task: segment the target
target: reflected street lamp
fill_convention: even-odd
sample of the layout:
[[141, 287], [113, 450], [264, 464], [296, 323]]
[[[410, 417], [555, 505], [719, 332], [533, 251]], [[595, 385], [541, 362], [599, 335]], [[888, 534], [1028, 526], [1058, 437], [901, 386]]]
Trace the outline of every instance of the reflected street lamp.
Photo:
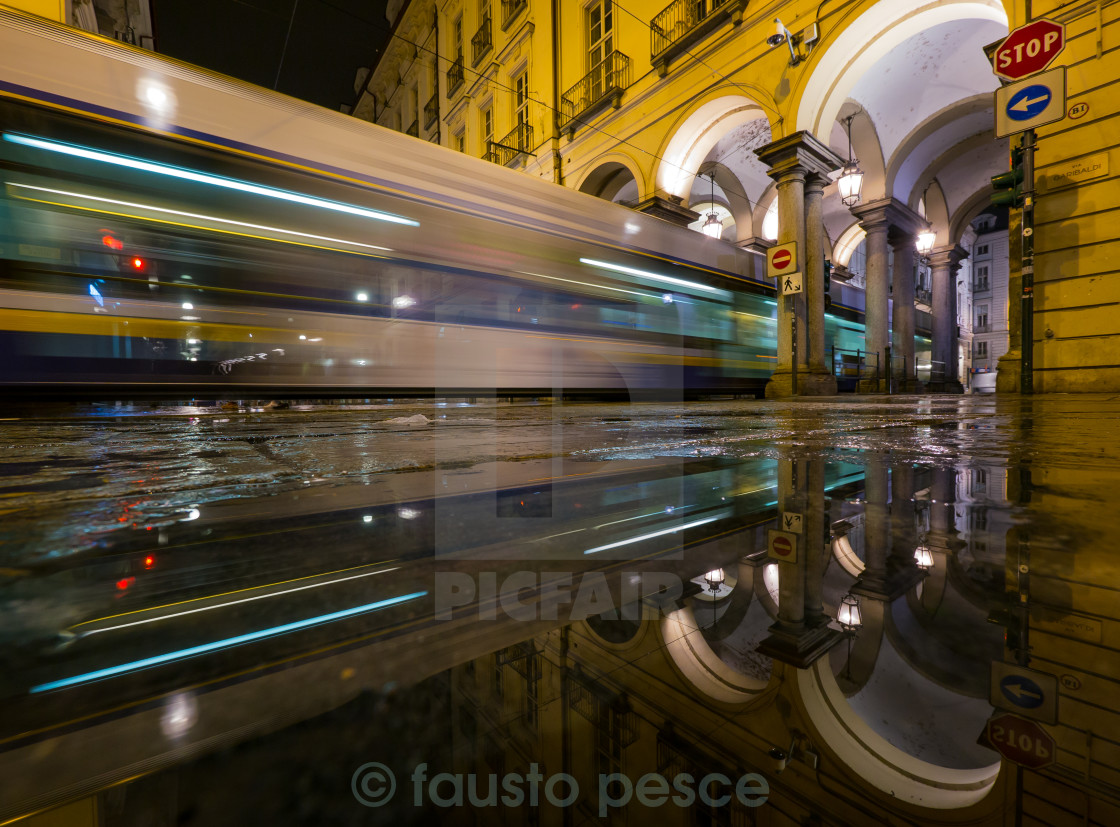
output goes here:
[[922, 571], [928, 571], [933, 568], [934, 563], [931, 549], [925, 543], [923, 538], [916, 548], [914, 554], [915, 563]]
[[718, 568], [708, 572], [703, 576], [713, 594], [717, 594], [725, 581], [725, 573], [722, 568]]
[[842, 599], [837, 612], [837, 620], [844, 632], [847, 642], [847, 660], [845, 666], [844, 677], [850, 680], [850, 673], [852, 641], [857, 634], [859, 629], [862, 625], [862, 617], [859, 598], [849, 592]]

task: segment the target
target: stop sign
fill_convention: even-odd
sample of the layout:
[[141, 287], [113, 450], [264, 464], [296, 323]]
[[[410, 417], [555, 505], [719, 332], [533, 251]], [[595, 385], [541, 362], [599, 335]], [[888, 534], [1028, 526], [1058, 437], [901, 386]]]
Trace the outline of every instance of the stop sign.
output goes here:
[[1036, 723], [1010, 714], [1002, 714], [988, 721], [986, 732], [989, 741], [1003, 757], [1017, 764], [1034, 769], [1039, 769], [1054, 763], [1055, 743], [1052, 737]]
[[1039, 19], [1017, 29], [1010, 34], [995, 50], [993, 63], [995, 74], [1008, 79], [1019, 79], [1039, 72], [1046, 68], [1064, 48], [1064, 25], [1045, 19]]

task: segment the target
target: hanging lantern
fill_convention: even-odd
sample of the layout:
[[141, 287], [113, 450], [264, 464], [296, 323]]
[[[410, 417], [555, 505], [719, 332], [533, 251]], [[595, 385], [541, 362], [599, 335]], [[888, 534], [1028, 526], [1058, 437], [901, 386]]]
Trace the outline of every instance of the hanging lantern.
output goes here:
[[837, 182], [842, 202], [849, 207], [853, 206], [859, 202], [863, 183], [863, 174], [858, 165], [857, 161], [852, 157], [851, 138], [851, 122], [855, 115], [846, 118], [848, 142], [848, 161], [842, 170], [841, 175]]
[[924, 571], [928, 571], [933, 567], [934, 563], [931, 549], [922, 541], [915, 550], [914, 555], [916, 565]]
[[917, 252], [923, 257], [927, 257], [931, 252], [936, 239], [936, 235], [932, 230], [928, 230], [918, 234], [916, 244]]
[[713, 211], [707, 215], [707, 219], [702, 228], [702, 232], [707, 236], [716, 239], [720, 239], [723, 231], [723, 223], [715, 211], [714, 206], [714, 171], [709, 174], [711, 182], [711, 199], [713, 206]]

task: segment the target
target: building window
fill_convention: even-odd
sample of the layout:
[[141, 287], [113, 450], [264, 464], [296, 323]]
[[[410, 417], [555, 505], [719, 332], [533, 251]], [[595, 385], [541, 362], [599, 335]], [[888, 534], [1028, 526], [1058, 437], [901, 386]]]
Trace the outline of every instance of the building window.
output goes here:
[[528, 74], [526, 70], [514, 78], [514, 122], [520, 127], [528, 122], [528, 103], [529, 99], [528, 82]]
[[978, 305], [976, 313], [976, 324], [977, 328], [984, 328], [989, 324], [988, 309], [988, 305]]
[[989, 247], [988, 243], [983, 245], [978, 245], [976, 248], [976, 255], [978, 256], [987, 255], [989, 252]]
[[975, 344], [975, 351], [974, 358], [979, 359], [986, 359], [988, 355], [988, 345], [987, 341], [977, 341]]
[[465, 131], [460, 131], [452, 135], [453, 146], [456, 150], [462, 153], [466, 153], [466, 140]]
[[596, 0], [587, 10], [588, 54], [588, 66], [592, 76], [589, 100], [594, 101], [599, 99], [604, 92], [608, 65], [605, 60], [613, 50], [613, 19], [612, 0]]
[[453, 26], [453, 49], [457, 60], [462, 61], [464, 53], [463, 24], [462, 16], [461, 15], [455, 19]]
[[489, 142], [493, 140], [494, 133], [493, 110], [492, 105], [488, 105], [480, 113], [480, 124], [482, 136], [482, 145], [485, 150], [489, 152]]

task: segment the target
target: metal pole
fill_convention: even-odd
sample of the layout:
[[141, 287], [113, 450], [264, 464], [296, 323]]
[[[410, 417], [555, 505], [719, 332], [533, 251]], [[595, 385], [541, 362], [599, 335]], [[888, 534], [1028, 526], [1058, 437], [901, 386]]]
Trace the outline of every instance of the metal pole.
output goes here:
[[1021, 275], [1022, 281], [1021, 314], [1021, 394], [1033, 394], [1033, 287], [1034, 281], [1033, 256], [1034, 167], [1034, 156], [1036, 145], [1036, 136], [1033, 128], [1025, 131], [1022, 142], [1023, 184]]
[[892, 350], [890, 346], [886, 347], [885, 366], [887, 391], [888, 395], [893, 393], [893, 371]]
[[791, 371], [791, 395], [796, 396], [798, 391], [797, 389], [798, 379], [798, 360], [797, 321], [795, 305], [795, 297], [791, 295], [787, 299], [791, 317], [792, 358]]

